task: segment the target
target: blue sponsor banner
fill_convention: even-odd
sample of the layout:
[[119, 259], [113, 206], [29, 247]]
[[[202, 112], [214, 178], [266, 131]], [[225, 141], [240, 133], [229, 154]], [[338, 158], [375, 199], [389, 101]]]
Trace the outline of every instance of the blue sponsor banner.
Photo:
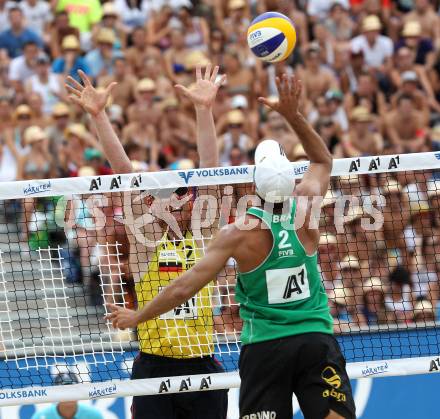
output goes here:
[[[358, 419], [366, 419], [396, 417], [403, 419], [417, 418], [432, 419], [439, 417], [437, 399], [440, 386], [440, 374], [429, 374], [429, 364], [425, 375], [377, 378], [383, 373], [387, 372], [388, 367], [385, 362], [368, 369], [368, 362], [366, 362], [365, 374], [367, 378], [352, 380], [353, 392], [357, 408]], [[66, 368], [81, 375], [83, 379], [88, 376], [93, 383], [113, 379], [128, 378], [136, 352], [128, 352], [123, 354], [112, 353], [54, 358], [37, 358], [32, 365], [37, 368], [24, 369], [31, 360], [19, 360], [19, 370], [15, 362], [0, 361], [0, 388], [16, 388], [17, 403], [27, 395], [19, 391], [20, 387], [34, 385], [50, 385], [57, 370]], [[421, 356], [432, 356], [435, 367], [440, 369], [440, 361], [436, 360], [439, 354], [440, 328], [376, 333], [347, 335], [338, 338], [348, 361], [360, 361]], [[95, 405], [102, 413], [105, 419], [131, 419], [130, 409], [131, 398], [119, 398], [115, 399], [98, 398], [80, 403]], [[35, 412], [45, 406], [7, 406], [0, 409], [0, 419], [30, 419]], [[238, 419], [238, 389], [231, 389], [229, 393], [229, 412], [228, 419]], [[222, 355], [225, 369], [229, 371], [234, 370], [238, 360], [237, 353], [229, 355]], [[302, 418], [297, 401], [293, 400], [294, 419]], [[108, 395], [113, 390], [109, 386]]]

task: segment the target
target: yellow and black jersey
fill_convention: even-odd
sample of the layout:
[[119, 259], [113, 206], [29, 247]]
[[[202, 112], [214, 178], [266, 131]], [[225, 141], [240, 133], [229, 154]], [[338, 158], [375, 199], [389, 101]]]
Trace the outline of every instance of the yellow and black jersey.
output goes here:
[[[162, 356], [181, 358], [189, 358], [213, 354], [213, 322], [209, 284], [195, 296], [185, 303], [162, 315], [158, 318], [143, 323], [138, 326], [138, 332], [141, 352]], [[148, 271], [136, 286], [136, 292], [139, 308], [151, 300], [165, 287], [173, 280], [189, 269], [199, 260], [203, 257], [203, 250], [199, 248], [191, 233], [187, 232], [183, 240], [170, 240], [165, 234], [158, 246], [148, 266]]]

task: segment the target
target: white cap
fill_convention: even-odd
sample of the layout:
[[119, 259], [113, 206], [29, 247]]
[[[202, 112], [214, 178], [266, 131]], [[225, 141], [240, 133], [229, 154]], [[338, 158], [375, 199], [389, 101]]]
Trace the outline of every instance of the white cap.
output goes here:
[[263, 162], [267, 156], [271, 158], [283, 157], [287, 160], [285, 153], [281, 145], [276, 141], [272, 139], [268, 139], [259, 143], [255, 151], [255, 157], [254, 155], [255, 164], [257, 165]]
[[266, 201], [272, 203], [281, 203], [292, 197], [295, 185], [293, 177], [293, 170], [290, 162], [286, 157], [280, 144], [273, 140], [265, 140], [259, 144], [255, 152], [255, 159], [254, 182], [256, 187], [256, 191], [259, 196]]
[[246, 97], [242, 95], [236, 95], [232, 98], [231, 103], [231, 105], [233, 109], [236, 109], [241, 108], [246, 109], [248, 106], [248, 101]]

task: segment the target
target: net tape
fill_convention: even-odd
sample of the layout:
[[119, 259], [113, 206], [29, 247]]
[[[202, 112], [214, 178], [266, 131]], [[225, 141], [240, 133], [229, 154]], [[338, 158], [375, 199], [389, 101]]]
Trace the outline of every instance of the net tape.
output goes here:
[[[83, 382], [74, 393], [77, 399], [143, 394], [159, 394], [163, 392], [194, 391], [234, 387], [240, 384], [236, 373], [217, 374], [213, 376], [192, 377], [193, 385], [188, 389], [181, 389], [181, 378], [165, 377], [159, 380], [138, 380], [135, 384], [117, 379], [128, 376], [132, 355], [124, 356], [125, 351], [135, 351], [137, 345], [124, 343], [125, 338], [106, 325], [95, 334], [86, 337], [72, 335], [72, 322], [82, 307], [75, 307], [72, 317], [62, 264], [64, 257], [59, 246], [55, 248], [37, 249], [43, 308], [23, 307], [31, 323], [25, 327], [19, 315], [20, 327], [32, 329], [32, 320], [44, 319], [47, 324], [44, 338], [39, 346], [32, 343], [32, 355], [28, 354], [25, 341], [19, 342], [22, 346], [17, 346], [12, 325], [17, 318], [18, 307], [10, 299], [10, 292], [5, 274], [13, 267], [13, 262], [4, 263], [5, 252], [0, 252], [0, 301], [4, 310], [0, 309], [1, 338], [4, 344], [13, 343], [0, 353], [6, 361], [1, 378], [0, 405], [16, 404], [19, 397], [21, 403], [45, 402], [62, 400], [72, 396], [62, 387], [48, 387], [51, 377], [44, 377], [40, 382], [46, 386], [38, 388], [38, 381], [26, 379], [25, 371], [38, 371], [42, 368], [50, 369], [50, 376], [61, 371], [64, 358], [74, 355], [74, 359], [66, 363], [66, 369], [75, 371]], [[74, 195], [141, 190], [154, 191], [189, 186], [240, 184], [252, 182], [253, 166], [226, 168], [200, 169], [181, 171], [18, 182], [0, 184], [0, 200], [61, 195]], [[350, 376], [354, 378], [372, 375], [393, 375], [437, 372], [434, 355], [440, 352], [438, 336], [435, 323], [425, 323], [421, 327], [427, 332], [422, 336], [404, 336], [364, 340], [356, 338], [356, 330], [362, 332], [362, 328], [351, 327], [352, 337], [343, 345], [348, 359], [359, 359], [358, 352], [367, 344], [380, 347], [373, 350], [374, 356], [361, 362], [351, 362], [348, 369]], [[340, 176], [407, 171], [428, 171], [440, 168], [440, 153], [422, 153], [415, 155], [401, 155], [335, 160], [332, 177]], [[97, 243], [95, 260], [99, 270], [101, 293], [117, 303], [124, 304], [125, 295], [122, 289], [125, 284], [124, 274], [121, 270], [119, 243]], [[236, 361], [232, 357], [238, 353], [239, 327], [226, 331], [215, 331], [216, 353], [220, 352], [224, 362], [230, 354], [231, 362], [236, 369]], [[230, 302], [229, 281], [211, 287], [211, 308], [220, 310], [225, 300]], [[365, 332], [408, 330], [408, 325], [389, 325], [365, 328]], [[292, 164], [292, 175], [299, 179], [309, 166], [307, 162]], [[23, 378], [10, 379], [13, 373], [8, 371], [11, 361], [15, 362], [17, 369]], [[100, 364], [105, 368], [97, 375], [90, 374], [91, 366]], [[87, 307], [86, 315], [103, 316], [104, 310], [90, 313]], [[126, 374], [114, 373], [122, 363]], [[108, 291], [107, 286], [115, 277], [118, 282]], [[417, 349], [406, 351], [416, 341]], [[87, 368], [78, 367], [80, 363], [87, 364]], [[26, 384], [33, 384], [33, 388], [26, 388]], [[227, 277], [226, 271], [218, 277]], [[11, 387], [22, 390], [5, 390]], [[204, 245], [199, 250], [203, 253]], [[406, 360], [405, 355], [412, 356]]]

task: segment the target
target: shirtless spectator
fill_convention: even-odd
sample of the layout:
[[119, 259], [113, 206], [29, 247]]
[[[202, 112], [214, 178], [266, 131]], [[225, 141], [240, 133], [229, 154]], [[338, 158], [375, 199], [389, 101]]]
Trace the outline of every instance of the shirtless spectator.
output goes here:
[[157, 134], [154, 126], [151, 122], [149, 116], [149, 109], [145, 107], [141, 107], [136, 110], [136, 116], [135, 120], [123, 128], [122, 135], [122, 145], [135, 144], [145, 150], [146, 155], [144, 161], [147, 162], [151, 170], [156, 170], [158, 166], [159, 145], [157, 139]]
[[298, 69], [298, 77], [302, 80], [304, 88], [304, 95], [313, 103], [319, 96], [323, 96], [328, 90], [337, 88], [337, 83], [335, 78], [331, 71], [322, 65], [320, 54], [320, 50], [318, 46], [312, 43], [305, 51], [304, 62], [304, 68]]
[[299, 139], [293, 130], [289, 126], [281, 115], [271, 110], [267, 115], [267, 121], [261, 127], [261, 139], [271, 139], [276, 138], [278, 142], [282, 145], [285, 152], [290, 161], [293, 161], [293, 155], [295, 147], [299, 143]]
[[251, 70], [243, 67], [238, 52], [231, 48], [224, 53], [224, 62], [225, 72], [228, 76], [228, 80], [227, 89], [229, 94], [232, 95], [240, 94], [245, 95], [248, 99], [252, 97], [253, 93], [253, 88], [254, 78]]
[[352, 110], [350, 121], [350, 128], [347, 134], [344, 135], [340, 144], [336, 146], [333, 154], [339, 158], [356, 157], [370, 155], [380, 155], [383, 150], [383, 139], [379, 132], [374, 116], [370, 113], [368, 109], [363, 107], [357, 107]]
[[161, 145], [164, 146], [170, 146], [179, 158], [182, 158], [185, 154], [186, 149], [190, 146], [195, 144], [196, 132], [196, 128], [194, 120], [187, 118], [183, 112], [179, 108], [179, 102], [174, 98], [167, 98], [162, 104], [162, 115], [159, 132]]
[[396, 45], [396, 51], [403, 47], [406, 47], [415, 52], [415, 63], [419, 65], [424, 65], [426, 64], [429, 69], [434, 63], [435, 57], [433, 41], [429, 38], [422, 37], [422, 29], [420, 23], [417, 21], [409, 21], [404, 24], [401, 38]]
[[414, 10], [404, 15], [404, 22], [418, 21], [422, 30], [422, 36], [431, 39], [434, 43], [437, 48], [439, 46], [440, 38], [440, 30], [439, 17], [434, 10], [433, 5], [431, 0], [414, 0]]
[[114, 71], [113, 75], [104, 76], [98, 78], [98, 86], [103, 87], [108, 86], [111, 82], [116, 82], [117, 84], [112, 92], [112, 103], [119, 105], [121, 108], [126, 109], [134, 101], [134, 97], [137, 81], [136, 77], [130, 74], [130, 69], [125, 57], [117, 57], [114, 62]]
[[129, 122], [135, 121], [137, 116], [137, 109], [142, 108], [149, 109], [149, 121], [153, 124], [157, 124], [159, 120], [160, 116], [160, 112], [158, 108], [154, 103], [154, 98], [156, 94], [156, 85], [154, 81], [147, 78], [145, 78], [138, 81], [135, 90], [135, 100], [129, 107], [126, 112], [127, 118]]
[[424, 129], [425, 125], [425, 118], [423, 113], [415, 109], [413, 98], [406, 94], [401, 94], [397, 100], [397, 105], [395, 109], [386, 114], [385, 119], [385, 126], [386, 134], [390, 141], [393, 147], [395, 152], [399, 153], [404, 152], [418, 152], [422, 150], [426, 141], [425, 137], [426, 133]]
[[146, 59], [154, 59], [156, 63], [161, 62], [162, 59], [160, 51], [157, 47], [147, 44], [147, 33], [144, 27], [136, 27], [133, 31], [131, 35], [132, 46], [128, 48], [125, 52], [125, 56], [127, 61], [131, 68], [134, 73], [138, 78], [143, 77], [142, 72], [142, 68], [144, 63]]

